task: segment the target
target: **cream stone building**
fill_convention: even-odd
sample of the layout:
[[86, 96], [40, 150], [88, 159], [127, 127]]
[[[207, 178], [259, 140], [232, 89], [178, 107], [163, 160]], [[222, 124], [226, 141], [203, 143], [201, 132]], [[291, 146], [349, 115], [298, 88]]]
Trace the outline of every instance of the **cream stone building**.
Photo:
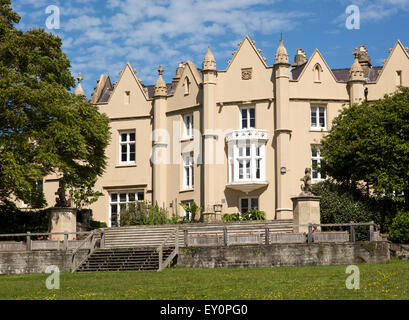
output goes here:
[[[179, 63], [172, 83], [166, 84], [162, 77], [164, 71], [160, 66], [158, 80], [154, 86], [145, 86], [128, 63], [120, 73], [120, 79], [112, 84], [109, 75], [101, 75], [89, 100], [110, 118], [111, 142], [106, 151], [108, 165], [105, 173], [98, 181], [95, 188], [103, 194], [91, 207], [94, 219], [107, 222], [109, 227], [120, 225], [120, 212], [131, 202], [143, 200], [150, 201], [168, 209], [169, 214], [183, 213], [180, 203], [196, 202], [208, 213], [233, 213], [255, 208], [265, 211], [268, 219], [290, 219], [294, 216], [291, 198], [300, 194], [301, 178], [306, 167], [311, 167], [314, 162], [320, 163], [320, 141], [331, 127], [331, 122], [345, 105], [366, 99], [373, 101], [395, 91], [398, 85], [409, 86], [409, 55], [401, 42], [397, 41], [382, 67], [373, 66], [364, 45], [354, 52], [355, 58], [351, 57], [351, 68], [331, 70], [317, 48], [308, 59], [303, 50], [298, 49], [292, 65], [282, 40], [276, 52], [274, 65], [268, 66], [252, 40], [247, 35], [239, 46], [225, 70], [218, 70], [214, 56], [208, 48], [200, 69], [190, 61]], [[54, 206], [59, 177], [47, 177], [44, 182], [44, 189], [49, 206]], [[316, 182], [326, 178], [313, 171], [312, 180]], [[79, 83], [75, 93], [85, 95]]]

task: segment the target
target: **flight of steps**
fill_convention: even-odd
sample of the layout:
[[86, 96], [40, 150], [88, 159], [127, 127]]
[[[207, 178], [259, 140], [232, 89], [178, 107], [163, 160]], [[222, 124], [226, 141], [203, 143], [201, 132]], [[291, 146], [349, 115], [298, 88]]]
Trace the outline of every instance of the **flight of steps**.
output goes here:
[[[155, 247], [135, 247], [137, 248], [103, 249], [97, 249], [89, 256], [87, 260], [82, 263], [76, 271], [77, 272], [87, 272], [110, 271], [156, 271], [159, 267], [159, 254]], [[171, 254], [175, 247], [165, 247], [163, 251], [163, 261]]]
[[271, 220], [267, 221], [240, 222], [226, 223], [211, 223], [207, 224], [201, 223], [197, 223], [178, 225], [138, 226], [111, 228], [104, 229], [96, 236], [103, 245], [102, 248], [96, 250], [86, 258], [74, 272], [106, 271], [155, 270], [159, 270], [159, 254], [157, 250], [159, 246], [163, 245], [163, 262], [173, 253], [176, 245], [176, 235], [169, 237], [178, 227], [178, 242], [180, 247], [184, 246], [186, 229], [189, 237], [189, 235], [200, 233], [201, 235], [206, 234], [211, 234], [223, 232], [223, 227], [228, 226], [227, 234], [231, 235], [244, 232], [259, 232], [264, 244], [265, 228], [269, 228], [270, 234], [275, 233], [287, 233], [293, 231], [293, 220]]

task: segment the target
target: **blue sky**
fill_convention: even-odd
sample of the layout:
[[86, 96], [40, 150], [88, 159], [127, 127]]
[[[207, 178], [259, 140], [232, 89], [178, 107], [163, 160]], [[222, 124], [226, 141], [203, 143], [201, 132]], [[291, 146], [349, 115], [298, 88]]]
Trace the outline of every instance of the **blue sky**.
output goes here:
[[[216, 59], [218, 69], [225, 69], [238, 43], [247, 33], [267, 59], [267, 64], [272, 66], [281, 31], [292, 63], [297, 48], [303, 48], [308, 58], [317, 47], [331, 68], [343, 68], [352, 66], [354, 48], [365, 45], [374, 65], [381, 65], [388, 55], [388, 51], [399, 38], [405, 46], [409, 46], [409, 0], [209, 0], [205, 1], [199, 0], [12, 0], [12, 7], [23, 17], [17, 28], [25, 30], [32, 28], [43, 28], [63, 38], [63, 49], [71, 62], [73, 76], [82, 71], [84, 89], [88, 98], [100, 74], [108, 72], [113, 82], [118, 79], [120, 70], [129, 61], [144, 84], [154, 84], [157, 78], [157, 67], [161, 63], [165, 70], [164, 76], [166, 81], [171, 81], [179, 61], [192, 60], [198, 68], [209, 45]], [[360, 28], [351, 30], [346, 27], [346, 8], [352, 4], [357, 5], [360, 12]], [[46, 7], [56, 5], [60, 11], [60, 28], [51, 30], [46, 27], [47, 14]]]

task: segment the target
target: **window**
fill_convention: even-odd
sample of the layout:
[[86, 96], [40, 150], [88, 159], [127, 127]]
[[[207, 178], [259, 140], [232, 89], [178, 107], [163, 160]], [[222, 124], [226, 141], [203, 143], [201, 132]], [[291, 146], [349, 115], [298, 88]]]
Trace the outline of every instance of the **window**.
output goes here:
[[396, 85], [398, 86], [402, 86], [402, 71], [396, 71]]
[[258, 205], [258, 198], [241, 198], [240, 200], [240, 204], [239, 208], [241, 213], [245, 213], [249, 211], [250, 209], [254, 209], [258, 210], [259, 206]]
[[[184, 213], [184, 217], [186, 217], [189, 221], [192, 217], [191, 218], [190, 214], [186, 209], [182, 207]], [[182, 201], [183, 204], [188, 206], [190, 209], [193, 203], [193, 201]]]
[[194, 161], [192, 152], [187, 154], [183, 155], [183, 188], [186, 189], [192, 189], [194, 186]]
[[253, 107], [251, 108], [241, 108], [240, 111], [241, 125], [241, 129], [255, 128], [255, 108]]
[[321, 75], [322, 69], [320, 65], [320, 64], [317, 63], [314, 67], [313, 71], [314, 73], [314, 82], [321, 82]]
[[187, 95], [189, 94], [190, 90], [190, 82], [188, 77], [185, 77], [184, 82], [184, 94]]
[[326, 107], [320, 106], [311, 106], [311, 130], [326, 130]]
[[120, 163], [134, 163], [135, 161], [135, 132], [121, 132], [120, 135]]
[[230, 147], [229, 156], [230, 157], [229, 162], [230, 166], [229, 171], [229, 182], [239, 182], [261, 180], [265, 179], [265, 163], [264, 159], [265, 145], [257, 141], [247, 140], [238, 141]]
[[189, 138], [193, 137], [193, 114], [188, 114], [190, 115], [186, 115], [183, 117], [184, 123], [184, 136], [185, 138]]
[[315, 181], [321, 181], [326, 179], [326, 175], [322, 174], [313, 168], [318, 167], [320, 167], [322, 159], [321, 155], [322, 151], [322, 148], [318, 146], [312, 146], [311, 149], [312, 172], [312, 180]]
[[125, 211], [129, 206], [130, 203], [135, 203], [138, 201], [144, 201], [144, 191], [139, 191], [135, 192], [135, 191], [130, 192], [124, 191], [122, 192], [114, 193], [110, 193], [110, 212], [109, 227], [120, 227], [120, 217], [121, 213]]
[[130, 104], [130, 91], [125, 91], [125, 104]]

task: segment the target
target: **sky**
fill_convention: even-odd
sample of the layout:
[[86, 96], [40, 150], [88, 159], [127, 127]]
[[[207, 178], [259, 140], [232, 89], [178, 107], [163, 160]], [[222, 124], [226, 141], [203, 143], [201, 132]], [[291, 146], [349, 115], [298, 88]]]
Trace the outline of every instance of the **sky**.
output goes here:
[[405, 47], [409, 45], [409, 0], [131, 0], [12, 0], [12, 7], [22, 18], [17, 28], [25, 31], [34, 28], [41, 28], [60, 37], [63, 41], [63, 49], [71, 62], [71, 72], [75, 78], [80, 71], [84, 79], [82, 84], [88, 99], [101, 73], [108, 73], [113, 82], [119, 79], [119, 72], [129, 62], [145, 85], [155, 84], [158, 76], [157, 69], [159, 64], [163, 64], [165, 81], [170, 82], [175, 73], [178, 62], [192, 61], [199, 69], [208, 46], [216, 58], [218, 70], [225, 70], [233, 52], [246, 35], [256, 42], [256, 47], [262, 50], [261, 55], [267, 58], [266, 65], [273, 65], [275, 53], [279, 43], [281, 33], [292, 64], [297, 48], [304, 49], [308, 59], [316, 48], [320, 51], [330, 68], [349, 68], [353, 62], [352, 52], [361, 45], [365, 45], [373, 65], [382, 66], [389, 52], [399, 38]]

